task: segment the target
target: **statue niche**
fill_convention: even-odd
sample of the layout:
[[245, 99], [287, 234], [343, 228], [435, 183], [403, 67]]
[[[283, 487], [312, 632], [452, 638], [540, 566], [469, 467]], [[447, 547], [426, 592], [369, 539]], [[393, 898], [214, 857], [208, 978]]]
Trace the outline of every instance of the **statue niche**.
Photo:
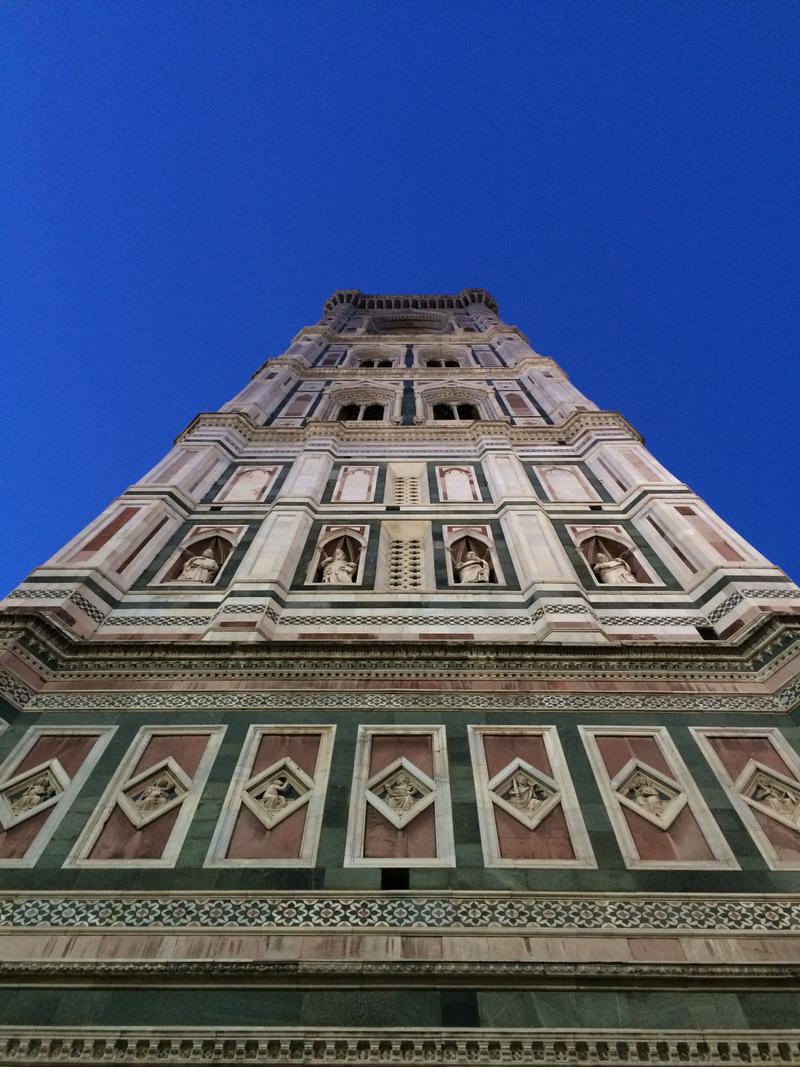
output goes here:
[[354, 583], [357, 579], [362, 548], [355, 539], [347, 535], [342, 535], [326, 542], [321, 548], [314, 579], [318, 583], [336, 585], [349, 585]]
[[225, 537], [211, 535], [193, 542], [181, 549], [176, 559], [163, 581], [210, 585], [215, 582], [224, 563], [232, 552], [233, 546]]
[[579, 547], [595, 578], [601, 585], [619, 585], [652, 584], [652, 579], [639, 562], [633, 550], [619, 541], [604, 536], [593, 536], [582, 541]]
[[451, 554], [453, 577], [458, 584], [472, 584], [497, 583], [497, 578], [492, 563], [491, 554], [487, 546], [475, 538], [469, 536], [465, 536], [453, 541], [448, 550]]

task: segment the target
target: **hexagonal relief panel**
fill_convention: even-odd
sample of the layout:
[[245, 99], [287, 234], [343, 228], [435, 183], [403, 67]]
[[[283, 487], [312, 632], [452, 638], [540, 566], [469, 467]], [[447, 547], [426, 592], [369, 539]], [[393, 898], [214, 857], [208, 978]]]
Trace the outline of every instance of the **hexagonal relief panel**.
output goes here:
[[271, 830], [310, 799], [314, 788], [314, 781], [290, 757], [284, 757], [253, 777], [247, 782], [242, 797], [243, 804], [251, 811], [267, 830]]
[[191, 780], [176, 761], [171, 756], [130, 778], [117, 795], [117, 802], [135, 828], [142, 828], [181, 804], [191, 785]]
[[664, 831], [668, 830], [687, 803], [688, 799], [679, 784], [672, 778], [654, 769], [643, 761], [634, 758], [627, 763], [611, 781], [611, 787], [620, 803]]
[[55, 805], [72, 780], [56, 758], [29, 769], [9, 779], [0, 786], [0, 824], [5, 830]]
[[401, 829], [415, 818], [435, 801], [435, 783], [430, 777], [404, 757], [399, 757], [380, 771], [368, 781], [365, 794], [367, 802], [396, 828]]
[[536, 769], [519, 756], [511, 762], [489, 781], [488, 789], [492, 802], [529, 829], [535, 829], [541, 822], [561, 801], [561, 794], [557, 784], [553, 779]]
[[735, 787], [750, 806], [796, 831], [800, 832], [800, 783], [770, 767], [750, 759], [736, 780]]

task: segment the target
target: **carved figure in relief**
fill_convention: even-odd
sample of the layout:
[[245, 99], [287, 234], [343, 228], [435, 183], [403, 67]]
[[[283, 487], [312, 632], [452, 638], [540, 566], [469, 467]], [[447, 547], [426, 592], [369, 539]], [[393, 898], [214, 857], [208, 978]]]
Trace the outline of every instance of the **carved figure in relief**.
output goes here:
[[638, 777], [632, 780], [626, 792], [628, 799], [633, 800], [636, 805], [647, 810], [655, 815], [661, 815], [666, 807], [668, 800], [651, 781], [643, 777]]
[[629, 564], [620, 557], [613, 558], [604, 550], [599, 550], [593, 568], [598, 579], [603, 584], [637, 584], [637, 580], [634, 575]]
[[532, 812], [547, 798], [546, 792], [539, 786], [525, 775], [517, 772], [512, 778], [504, 799], [521, 811]]
[[287, 794], [291, 791], [291, 784], [285, 775], [279, 775], [267, 784], [263, 791], [257, 798], [260, 804], [268, 811], [274, 812], [280, 810], [286, 806], [288, 802]]
[[175, 784], [169, 775], [161, 775], [146, 784], [140, 791], [133, 794], [131, 801], [141, 814], [149, 814], [156, 811], [174, 799], [177, 795]]
[[322, 563], [322, 582], [326, 584], [337, 584], [352, 583], [354, 579], [354, 574], [357, 568], [356, 564], [348, 561], [342, 548], [336, 548], [331, 557], [323, 556]]
[[489, 566], [487, 561], [481, 559], [474, 550], [470, 549], [465, 554], [462, 560], [454, 564], [461, 584], [474, 584], [489, 582]]
[[56, 795], [56, 790], [48, 775], [42, 775], [29, 782], [24, 791], [8, 799], [14, 816], [22, 814], [35, 808]]
[[179, 575], [178, 580], [194, 581], [206, 584], [211, 583], [219, 570], [219, 565], [213, 556], [213, 549], [209, 546], [204, 549], [201, 555], [192, 557], [188, 559]]
[[800, 798], [787, 789], [779, 786], [764, 778], [760, 778], [756, 789], [753, 795], [753, 799], [785, 818], [795, 819], [800, 809]]
[[388, 806], [396, 811], [408, 811], [414, 806], [418, 797], [418, 791], [411, 779], [406, 774], [402, 773], [396, 776], [394, 780], [386, 784], [383, 798]]

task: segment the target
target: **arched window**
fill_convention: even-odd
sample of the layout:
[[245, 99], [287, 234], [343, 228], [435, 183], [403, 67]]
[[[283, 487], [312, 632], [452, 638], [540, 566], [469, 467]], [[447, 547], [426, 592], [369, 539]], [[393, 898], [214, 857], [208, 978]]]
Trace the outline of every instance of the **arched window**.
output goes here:
[[460, 367], [461, 364], [456, 360], [444, 360], [444, 367]]
[[456, 415], [454, 411], [454, 405], [447, 403], [438, 403], [433, 406], [433, 416], [434, 420], [452, 420], [456, 419]]
[[383, 404], [375, 403], [367, 404], [363, 403], [359, 404], [353, 403], [342, 406], [339, 410], [338, 417], [338, 421], [382, 421], [385, 416], [385, 408]]
[[375, 366], [375, 361], [371, 359], [367, 360], [362, 360], [360, 364], [361, 368], [371, 368]]
[[387, 367], [387, 368], [392, 366], [392, 360], [382, 360], [377, 362], [376, 366], [383, 368], [383, 367]]
[[480, 414], [476, 405], [468, 402], [457, 403], [451, 402], [440, 402], [434, 404], [432, 411], [434, 420], [441, 421], [450, 420], [471, 421], [480, 420]]
[[430, 359], [426, 361], [426, 367], [431, 368], [442, 368], [442, 361], [438, 359]]
[[476, 406], [470, 403], [459, 403], [457, 407], [458, 418], [462, 420], [478, 420], [480, 416]]

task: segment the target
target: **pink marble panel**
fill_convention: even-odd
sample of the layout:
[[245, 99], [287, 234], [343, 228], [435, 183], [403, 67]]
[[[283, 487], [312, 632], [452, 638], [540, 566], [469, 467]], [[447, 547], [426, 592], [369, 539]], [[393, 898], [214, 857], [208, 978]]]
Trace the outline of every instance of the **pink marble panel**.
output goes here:
[[28, 849], [33, 843], [36, 837], [47, 821], [52, 812], [52, 808], [44, 811], [7, 830], [0, 829], [0, 858], [17, 859], [23, 858]]
[[571, 860], [575, 858], [565, 818], [560, 805], [553, 809], [533, 830], [529, 829], [503, 810], [493, 805], [501, 858], [508, 859], [544, 859]]
[[421, 770], [432, 777], [433, 771], [432, 738], [428, 735], [412, 735], [388, 734], [386, 735], [373, 735], [371, 741], [369, 777], [373, 776], [401, 756], [412, 762]]
[[692, 811], [686, 806], [667, 831], [663, 830], [624, 806], [622, 811], [634, 840], [635, 846], [641, 859], [657, 861], [712, 861], [715, 857], [706, 840]]
[[366, 810], [364, 845], [364, 857], [373, 859], [388, 858], [436, 858], [435, 818], [433, 805], [428, 807], [402, 829], [398, 830], [367, 803]]
[[489, 781], [517, 757], [524, 759], [533, 767], [552, 777], [552, 769], [547, 754], [544, 740], [541, 735], [525, 734], [482, 734]]
[[250, 776], [254, 776], [284, 757], [289, 757], [306, 773], [313, 778], [315, 771], [320, 741], [320, 734], [266, 734], [261, 739]]
[[795, 777], [767, 737], [741, 737], [708, 735], [707, 740], [719, 758], [732, 780], [736, 780], [749, 760], [753, 759], [791, 778]]
[[674, 778], [674, 774], [662, 753], [655, 738], [647, 735], [620, 736], [608, 735], [595, 735], [596, 743], [611, 780], [632, 758], [637, 758], [645, 762], [654, 769]]
[[74, 777], [96, 743], [98, 737], [90, 735], [53, 735], [40, 737], [25, 757], [18, 763], [13, 772], [14, 776], [52, 759], [57, 758], [69, 776]]
[[193, 777], [208, 743], [208, 734], [183, 734], [181, 735], [156, 735], [150, 738], [135, 768], [131, 773], [132, 777], [171, 756], [181, 767], [189, 777]]
[[140, 829], [135, 828], [117, 805], [113, 810], [88, 857], [93, 860], [148, 859], [157, 859], [162, 856], [181, 808], [175, 808]]

